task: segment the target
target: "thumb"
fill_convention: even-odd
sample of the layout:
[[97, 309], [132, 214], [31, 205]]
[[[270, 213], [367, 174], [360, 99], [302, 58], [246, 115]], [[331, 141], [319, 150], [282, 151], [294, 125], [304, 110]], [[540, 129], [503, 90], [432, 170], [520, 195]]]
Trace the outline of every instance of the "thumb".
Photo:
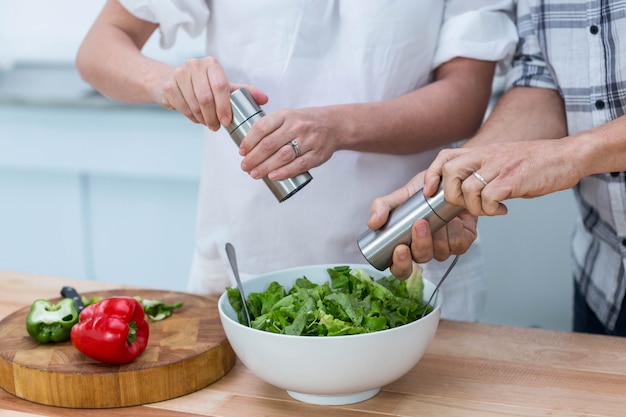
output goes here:
[[410, 193], [407, 187], [405, 186], [385, 196], [376, 198], [373, 202], [370, 209], [370, 216], [368, 222], [368, 227], [373, 230], [377, 230], [385, 224], [388, 219], [390, 212], [395, 208], [404, 202], [410, 197]]

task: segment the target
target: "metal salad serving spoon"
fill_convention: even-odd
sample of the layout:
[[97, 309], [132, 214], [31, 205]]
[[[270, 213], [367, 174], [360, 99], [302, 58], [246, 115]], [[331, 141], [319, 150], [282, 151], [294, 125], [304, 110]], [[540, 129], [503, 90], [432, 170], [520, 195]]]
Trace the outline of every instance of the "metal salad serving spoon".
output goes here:
[[422, 314], [420, 318], [424, 317], [428, 307], [441, 286], [446, 278], [452, 270], [461, 255], [457, 255], [456, 254], [454, 259], [447, 269], [442, 277], [436, 286], [434, 290], [426, 303], [425, 307]]
[[235, 277], [238, 289], [242, 300], [244, 312], [245, 312], [248, 327], [251, 327], [251, 320], [249, 312], [247, 306], [247, 298], [244, 292], [238, 269], [235, 250], [234, 246], [230, 243], [226, 243], [225, 248], [233, 273]]

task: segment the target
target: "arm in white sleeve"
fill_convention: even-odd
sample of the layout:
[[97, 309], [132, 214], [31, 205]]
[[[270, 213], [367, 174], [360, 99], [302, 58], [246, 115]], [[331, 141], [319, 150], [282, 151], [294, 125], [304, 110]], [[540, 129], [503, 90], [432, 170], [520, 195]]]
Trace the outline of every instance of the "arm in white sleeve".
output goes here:
[[443, 23], [434, 60], [434, 68], [456, 57], [460, 57], [491, 61], [507, 62], [514, 53], [518, 38], [515, 22], [513, 18], [515, 7], [514, 0], [446, 0]]

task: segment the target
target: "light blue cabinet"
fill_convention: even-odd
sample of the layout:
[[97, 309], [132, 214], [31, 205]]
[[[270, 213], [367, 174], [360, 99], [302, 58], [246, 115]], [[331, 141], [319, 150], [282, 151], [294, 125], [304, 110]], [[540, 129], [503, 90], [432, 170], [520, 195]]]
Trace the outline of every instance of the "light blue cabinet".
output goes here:
[[[0, 269], [52, 274], [61, 276], [78, 277], [86, 277], [86, 256], [83, 238], [83, 213], [81, 209], [80, 178], [74, 174], [0, 168]], [[6, 133], [3, 128], [2, 135]]]
[[195, 234], [197, 182], [182, 180], [123, 178], [96, 176], [90, 180], [89, 199], [89, 242], [91, 275], [101, 279], [116, 280], [145, 286], [185, 290], [191, 263]]
[[0, 269], [93, 279], [179, 290], [185, 290], [194, 245], [196, 207], [201, 160], [202, 127], [193, 124], [179, 114], [151, 106], [116, 105], [100, 97], [80, 96], [86, 90], [75, 82], [68, 83], [67, 95], [46, 96], [45, 88], [37, 101], [28, 95], [6, 94], [10, 80], [0, 77], [0, 87], [5, 86], [4, 100], [0, 105]]

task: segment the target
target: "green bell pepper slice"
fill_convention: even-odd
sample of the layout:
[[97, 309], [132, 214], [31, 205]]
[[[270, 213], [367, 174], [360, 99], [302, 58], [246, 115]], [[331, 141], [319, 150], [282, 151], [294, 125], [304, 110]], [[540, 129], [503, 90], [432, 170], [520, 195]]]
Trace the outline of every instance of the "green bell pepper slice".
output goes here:
[[26, 328], [29, 335], [38, 342], [43, 344], [51, 342], [62, 342], [68, 340], [70, 337], [72, 327], [79, 321], [79, 312], [73, 300], [69, 298], [65, 298], [54, 304], [48, 300], [40, 299], [33, 302], [26, 320]]

